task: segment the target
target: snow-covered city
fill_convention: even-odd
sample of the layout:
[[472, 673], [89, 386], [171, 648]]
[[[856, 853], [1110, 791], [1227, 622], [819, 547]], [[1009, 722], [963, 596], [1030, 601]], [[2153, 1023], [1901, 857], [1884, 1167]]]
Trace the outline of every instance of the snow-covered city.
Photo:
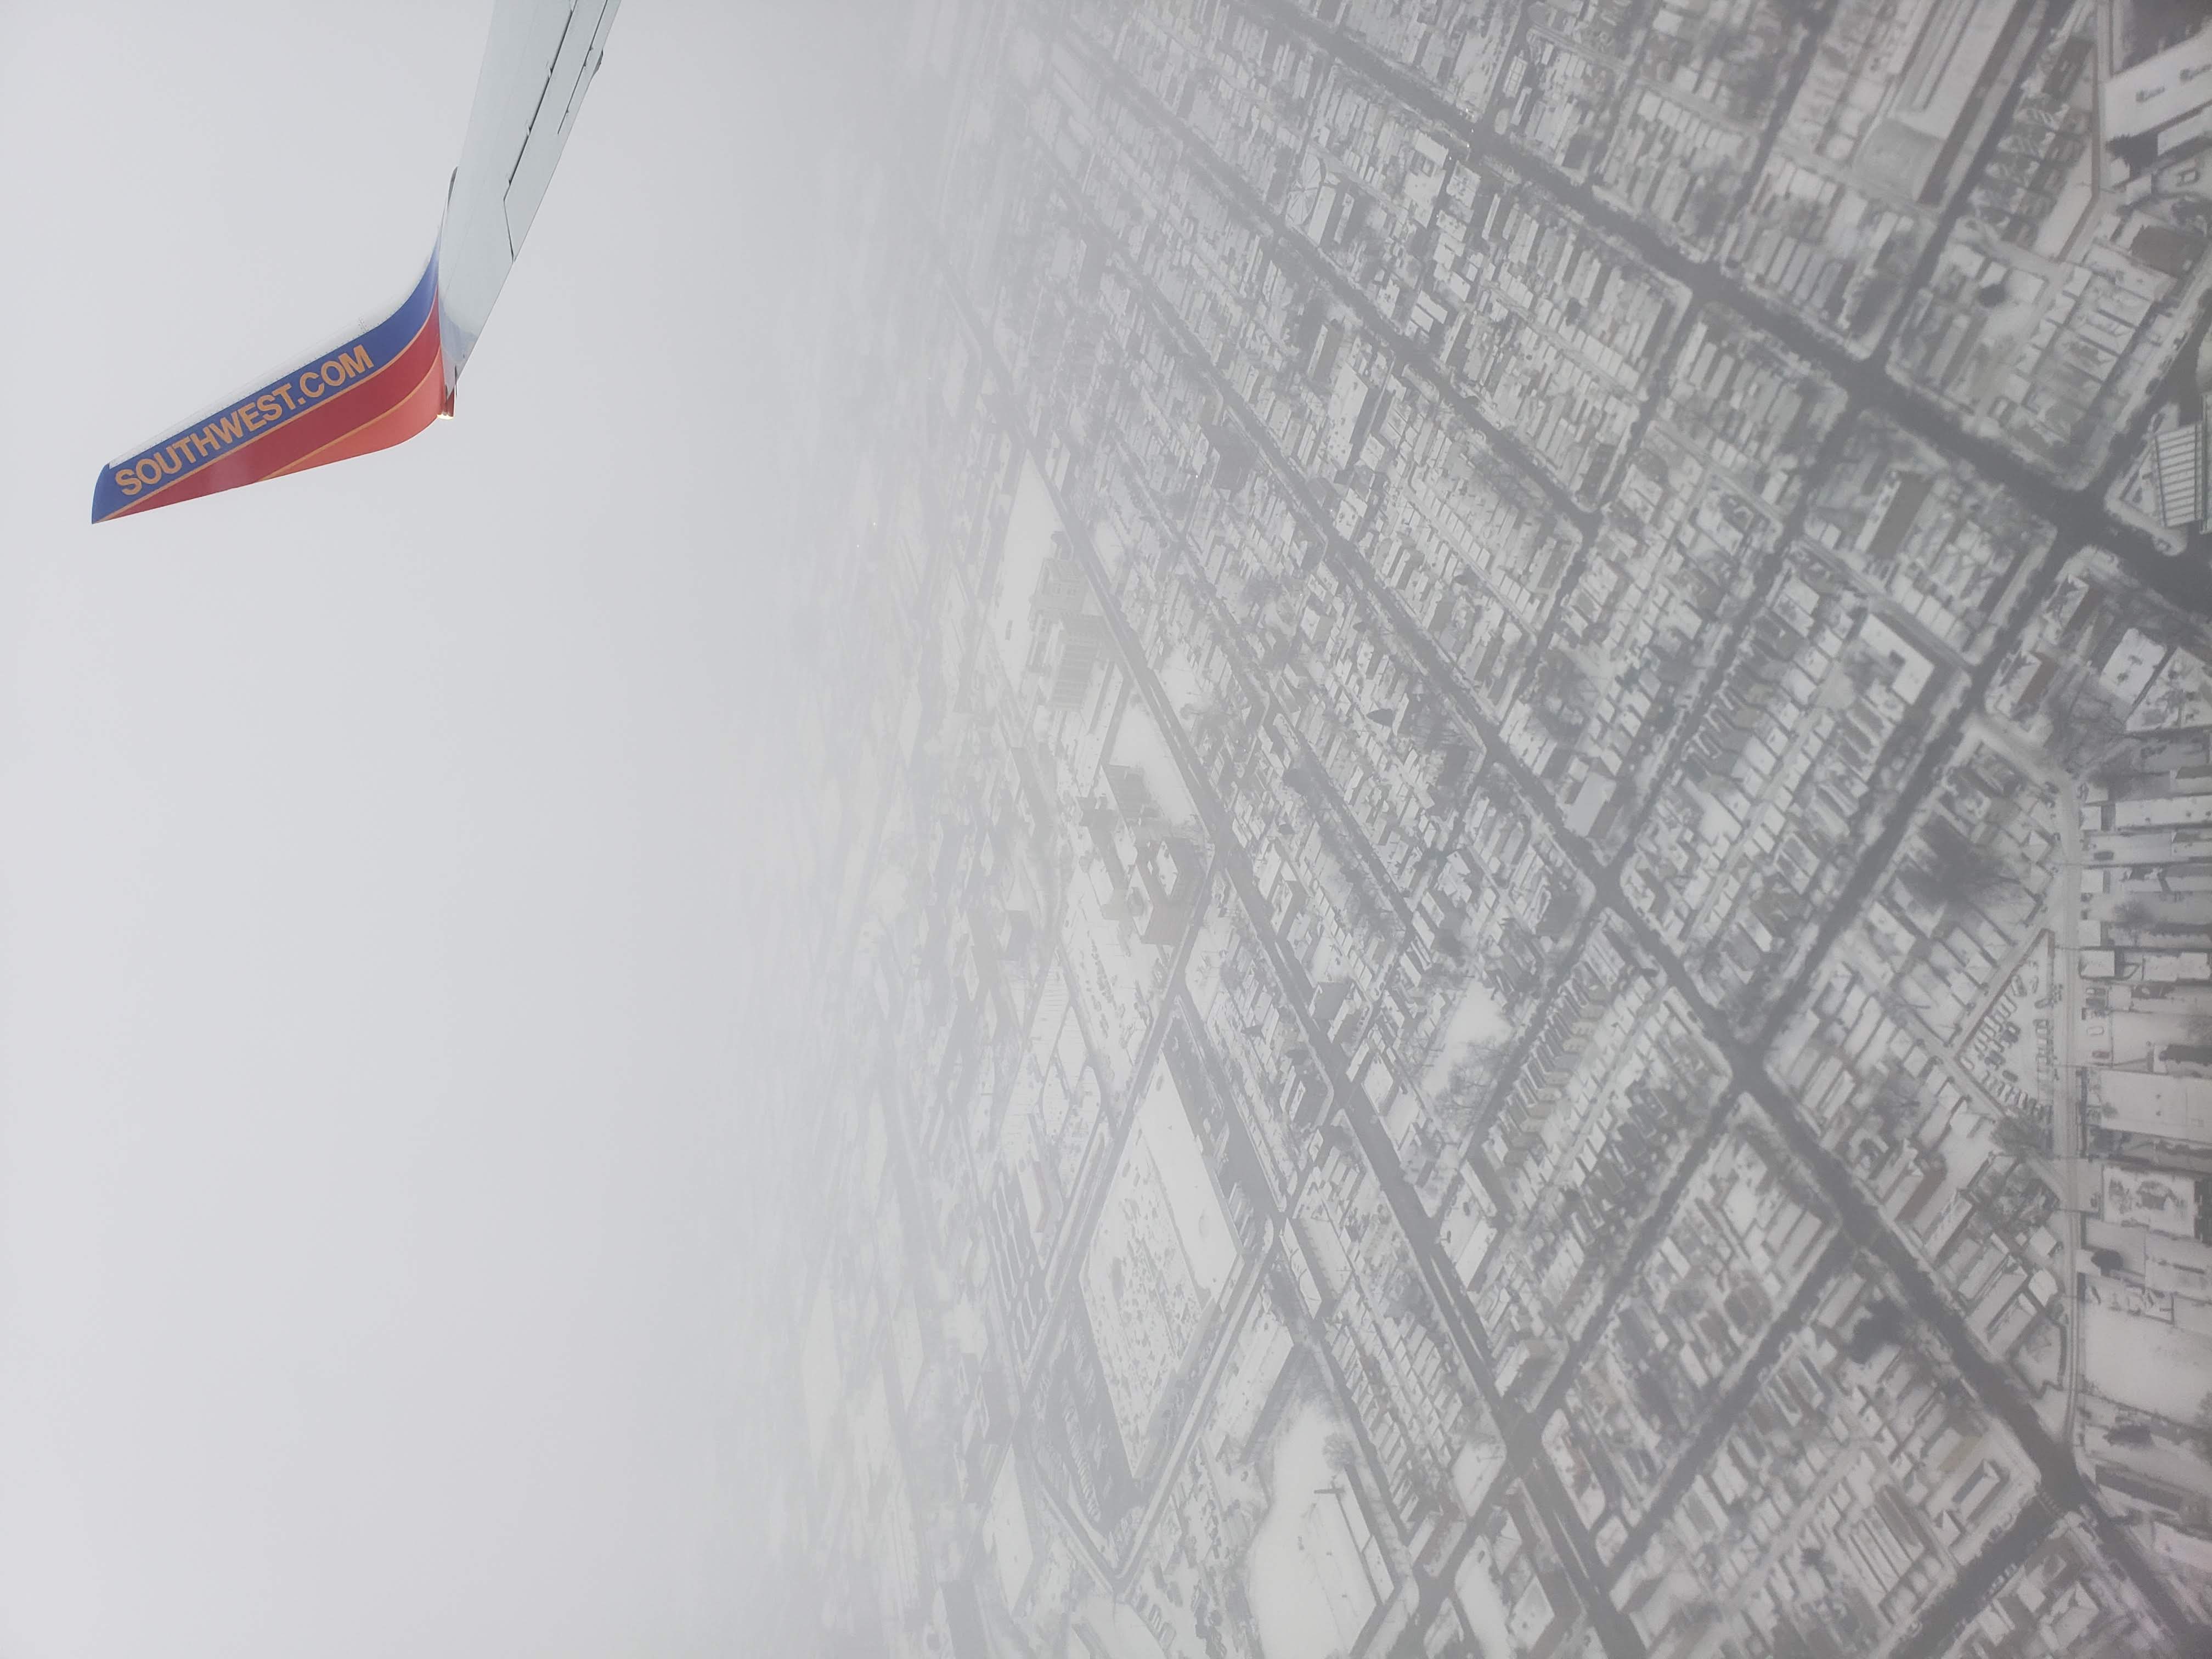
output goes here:
[[907, 20], [893, 154], [830, 145], [823, 167], [866, 246], [828, 303], [810, 623], [823, 682], [815, 710], [805, 1062], [787, 1089], [790, 1475], [778, 1499], [784, 1563], [837, 1654], [1128, 1659], [2051, 1659], [2212, 1654], [2212, 576], [2203, 414], [2212, 221], [2212, 26], [2186, 0], [924, 0]]

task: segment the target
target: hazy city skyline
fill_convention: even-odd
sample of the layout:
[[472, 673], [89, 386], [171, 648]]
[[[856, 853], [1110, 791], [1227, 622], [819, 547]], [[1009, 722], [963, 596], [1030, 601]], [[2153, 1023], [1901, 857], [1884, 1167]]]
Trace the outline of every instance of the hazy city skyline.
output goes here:
[[820, 819], [839, 922], [817, 969], [811, 1165], [833, 1225], [793, 1291], [805, 1462], [793, 1523], [837, 1652], [1425, 1659], [1975, 1659], [2200, 1652], [2212, 1627], [2211, 916], [2197, 894], [2212, 696], [2202, 391], [2212, 42], [2201, 16], [2131, 0], [1423, 5], [1385, 0], [945, 0], [918, 8], [899, 162], [871, 173], [872, 433], [824, 449], [854, 544], [829, 572], [849, 663], [823, 719], [872, 789]]

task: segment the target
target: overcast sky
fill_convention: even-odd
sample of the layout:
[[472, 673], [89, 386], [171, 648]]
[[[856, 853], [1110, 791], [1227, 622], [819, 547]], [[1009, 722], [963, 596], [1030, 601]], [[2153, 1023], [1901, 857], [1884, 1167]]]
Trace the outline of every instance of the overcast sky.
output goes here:
[[836, 218], [811, 169], [850, 62], [814, 5], [629, 0], [543, 213], [459, 391], [459, 418], [389, 453], [91, 530], [88, 498], [99, 465], [312, 349], [409, 289], [431, 244], [474, 87], [489, 0], [0, 0], [0, 1654], [44, 1656], [652, 1655], [739, 1650], [759, 1521], [745, 1218], [758, 1187], [744, 1153], [780, 982], [759, 901], [781, 874], [793, 766], [779, 733], [792, 560], [783, 441], [798, 386], [777, 337], [816, 289], [818, 233]]

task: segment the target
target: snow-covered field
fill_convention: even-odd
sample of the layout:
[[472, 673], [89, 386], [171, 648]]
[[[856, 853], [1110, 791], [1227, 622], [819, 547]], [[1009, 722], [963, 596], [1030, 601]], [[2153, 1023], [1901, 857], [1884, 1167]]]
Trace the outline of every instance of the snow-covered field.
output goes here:
[[1336, 1426], [1319, 1407], [1310, 1405], [1286, 1425], [1274, 1449], [1272, 1474], [1273, 1504], [1255, 1536], [1249, 1555], [1248, 1593], [1267, 1659], [1325, 1659], [1348, 1651], [1376, 1604], [1354, 1574], [1318, 1572], [1314, 1557], [1314, 1527], [1309, 1517], [1315, 1495], [1339, 1478], [1328, 1462], [1328, 1442]]
[[2212, 1339], [2160, 1321], [2139, 1316], [2092, 1301], [2082, 1304], [2081, 1343], [2086, 1379], [2097, 1392], [2122, 1403], [2183, 1423], [2194, 1423], [2212, 1388]]

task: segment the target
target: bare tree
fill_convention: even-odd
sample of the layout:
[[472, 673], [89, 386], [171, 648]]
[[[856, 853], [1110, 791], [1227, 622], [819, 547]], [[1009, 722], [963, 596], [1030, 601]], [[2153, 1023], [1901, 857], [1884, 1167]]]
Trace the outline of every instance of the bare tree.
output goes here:
[[2110, 786], [2133, 774], [2124, 710], [2104, 691], [2094, 678], [2084, 672], [2064, 695], [2052, 697], [2045, 707], [2052, 728], [2048, 746], [2054, 757], [2079, 777]]
[[1586, 724], [1593, 686], [1590, 677], [1579, 662], [1565, 652], [1554, 648], [1546, 655], [1534, 674], [1529, 691], [1539, 718], [1557, 739], [1568, 740]]
[[2123, 927], [2141, 928], [2153, 925], [2155, 921], [2155, 908], [2148, 900], [2139, 896], [2125, 899], [2113, 908], [2111, 917], [2112, 922]]
[[2208, 1392], [2200, 1402], [2189, 1434], [2190, 1443], [2201, 1457], [2212, 1462], [2212, 1392]]
[[1991, 1135], [1997, 1146], [2018, 1160], [2046, 1158], [2051, 1153], [2050, 1126], [2027, 1114], [2007, 1114], [1997, 1120]]
[[1927, 1103], [1920, 1084], [1899, 1068], [1889, 1072], [1866, 1105], [1866, 1113], [1891, 1140], [1900, 1141], [1909, 1137], [1926, 1111]]
[[1980, 908], [2019, 889], [2018, 883], [2003, 860], [1947, 818], [1936, 817], [1921, 831], [1922, 849], [1913, 866], [1921, 896], [1948, 913], [1966, 906]]

